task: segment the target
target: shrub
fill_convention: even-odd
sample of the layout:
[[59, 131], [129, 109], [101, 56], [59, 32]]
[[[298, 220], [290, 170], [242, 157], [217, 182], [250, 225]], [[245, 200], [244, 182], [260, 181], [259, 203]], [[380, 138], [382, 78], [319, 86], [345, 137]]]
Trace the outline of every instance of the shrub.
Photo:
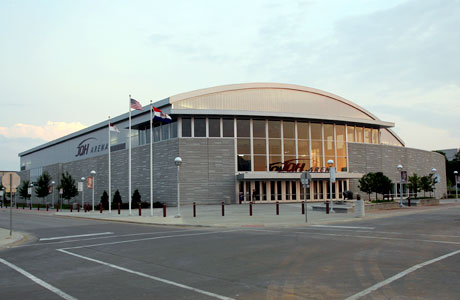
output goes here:
[[121, 196], [119, 190], [116, 190], [115, 195], [114, 193], [112, 205], [114, 208], [118, 208], [118, 204], [123, 205]]
[[100, 203], [101, 203], [104, 209], [108, 209], [109, 205], [109, 197], [106, 191], [104, 190], [103, 194], [102, 194]]

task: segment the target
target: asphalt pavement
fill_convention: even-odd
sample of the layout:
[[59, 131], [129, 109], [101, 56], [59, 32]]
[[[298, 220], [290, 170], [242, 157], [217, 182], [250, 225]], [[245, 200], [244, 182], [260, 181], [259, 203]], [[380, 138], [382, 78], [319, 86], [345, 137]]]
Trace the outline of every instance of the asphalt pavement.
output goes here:
[[[197, 226], [188, 223], [187, 210], [182, 211], [182, 218], [170, 218], [187, 224], [162, 225], [129, 223], [101, 218], [94, 220], [88, 217], [70, 217], [49, 212], [14, 211], [14, 228], [27, 236], [27, 242], [0, 251], [0, 299], [100, 299], [107, 296], [113, 299], [370, 299], [457, 299], [460, 292], [460, 207], [457, 203], [441, 206], [380, 212], [358, 219], [351, 215], [336, 214], [325, 222], [312, 216], [311, 223], [304, 223], [304, 216], [293, 205], [291, 217], [296, 221], [274, 224], [270, 222], [288, 212], [288, 207], [280, 207], [280, 216], [274, 213], [258, 220], [248, 218], [235, 225], [214, 226], [216, 217], [221, 220], [231, 219], [231, 213], [209, 217], [208, 224]], [[7, 210], [0, 210], [0, 227], [8, 228], [9, 220]], [[258, 207], [257, 213], [273, 211], [268, 207]], [[143, 215], [135, 218], [153, 219]], [[160, 214], [152, 218], [165, 219]]]

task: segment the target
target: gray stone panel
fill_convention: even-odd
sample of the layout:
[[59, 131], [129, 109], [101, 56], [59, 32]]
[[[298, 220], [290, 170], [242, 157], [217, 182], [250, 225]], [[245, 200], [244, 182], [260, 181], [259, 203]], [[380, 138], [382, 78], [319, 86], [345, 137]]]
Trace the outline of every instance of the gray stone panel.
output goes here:
[[[428, 175], [432, 168], [436, 168], [441, 177], [441, 183], [437, 184], [437, 197], [444, 195], [447, 191], [445, 172], [445, 159], [440, 153], [433, 152], [410, 148], [385, 145], [380, 145], [353, 143], [349, 143], [348, 149], [349, 153], [349, 170], [353, 173], [365, 173], [381, 171], [394, 182], [399, 182], [400, 174], [396, 167], [399, 164], [403, 165], [404, 169], [408, 171], [408, 176], [412, 176], [415, 173], [420, 176]], [[358, 183], [350, 180], [350, 186], [355, 193], [359, 192]]]

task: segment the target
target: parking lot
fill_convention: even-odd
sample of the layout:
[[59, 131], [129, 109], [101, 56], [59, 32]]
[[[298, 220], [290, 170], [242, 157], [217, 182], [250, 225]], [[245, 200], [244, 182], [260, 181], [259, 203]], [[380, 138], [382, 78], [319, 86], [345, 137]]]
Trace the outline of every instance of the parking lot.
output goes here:
[[[100, 299], [104, 297], [115, 299], [348, 299], [456, 299], [460, 293], [460, 205], [450, 205], [420, 211], [416, 213], [342, 223], [285, 227], [237, 227], [233, 228], [162, 226], [79, 219], [14, 211], [17, 229], [32, 235], [28, 243], [0, 251], [1, 264], [0, 299]], [[8, 228], [7, 210], [0, 210], [0, 227]]]

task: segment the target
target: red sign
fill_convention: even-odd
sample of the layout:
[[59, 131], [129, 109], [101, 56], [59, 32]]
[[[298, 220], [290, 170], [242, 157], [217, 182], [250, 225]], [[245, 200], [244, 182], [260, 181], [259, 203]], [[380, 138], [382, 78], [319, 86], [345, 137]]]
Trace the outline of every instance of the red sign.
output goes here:
[[94, 180], [93, 182], [93, 177], [87, 177], [87, 188], [89, 189], [93, 189], [93, 184]]
[[302, 172], [307, 171], [311, 173], [329, 173], [329, 168], [327, 167], [315, 167], [307, 168], [306, 165], [306, 160], [298, 159], [290, 159], [292, 160], [287, 160], [283, 162], [277, 162], [269, 164], [269, 171], [274, 172], [272, 171], [279, 172]]

